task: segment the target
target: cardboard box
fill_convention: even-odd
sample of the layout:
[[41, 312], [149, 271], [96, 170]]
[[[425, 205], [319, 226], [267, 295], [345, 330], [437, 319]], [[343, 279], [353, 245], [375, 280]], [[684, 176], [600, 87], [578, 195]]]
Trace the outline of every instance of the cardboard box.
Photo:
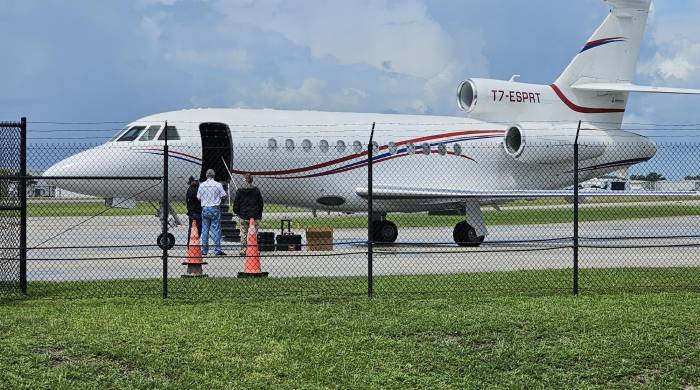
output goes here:
[[307, 251], [329, 251], [333, 249], [333, 232], [331, 228], [306, 228]]

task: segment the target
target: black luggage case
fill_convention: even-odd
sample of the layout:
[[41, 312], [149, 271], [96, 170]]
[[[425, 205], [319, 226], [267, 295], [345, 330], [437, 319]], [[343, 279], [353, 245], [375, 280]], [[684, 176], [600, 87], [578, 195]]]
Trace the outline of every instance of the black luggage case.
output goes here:
[[[301, 243], [302, 239], [300, 234], [293, 234], [291, 231], [291, 220], [281, 220], [281, 234], [277, 235], [276, 239], [278, 251], [301, 251]], [[285, 233], [285, 222], [287, 225], [287, 230]]]
[[257, 232], [257, 236], [259, 251], [275, 251], [275, 232]]

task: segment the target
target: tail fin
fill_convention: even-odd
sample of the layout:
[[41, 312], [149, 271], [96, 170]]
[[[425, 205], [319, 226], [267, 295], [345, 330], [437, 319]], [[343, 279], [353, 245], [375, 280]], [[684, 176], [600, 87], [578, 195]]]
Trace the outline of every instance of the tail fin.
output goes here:
[[581, 51], [571, 62], [555, 83], [559, 87], [568, 88], [575, 84], [592, 83], [631, 83], [639, 55], [642, 38], [648, 17], [651, 0], [605, 0], [612, 5], [612, 10], [605, 20], [585, 45]]

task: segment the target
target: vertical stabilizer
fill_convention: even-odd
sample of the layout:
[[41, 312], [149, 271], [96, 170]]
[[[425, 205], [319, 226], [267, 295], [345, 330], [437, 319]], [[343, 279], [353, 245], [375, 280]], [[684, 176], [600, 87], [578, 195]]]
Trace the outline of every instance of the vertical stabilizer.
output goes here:
[[605, 0], [612, 5], [612, 10], [603, 23], [595, 32], [575, 58], [571, 62], [555, 83], [559, 88], [569, 88], [575, 84], [590, 83], [631, 83], [634, 73], [639, 54], [642, 38], [648, 17], [651, 0]]

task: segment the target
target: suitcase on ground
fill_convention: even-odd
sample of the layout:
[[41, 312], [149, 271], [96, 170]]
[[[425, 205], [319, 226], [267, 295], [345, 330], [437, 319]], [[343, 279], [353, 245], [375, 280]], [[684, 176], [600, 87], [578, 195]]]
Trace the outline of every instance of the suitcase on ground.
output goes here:
[[275, 232], [258, 232], [257, 235], [258, 245], [259, 251], [263, 252], [266, 251], [275, 251]]
[[[281, 233], [276, 237], [277, 247], [278, 251], [301, 251], [301, 243], [302, 239], [300, 234], [293, 234], [291, 231], [291, 220], [281, 220]], [[285, 222], [287, 226], [287, 228], [285, 232]]]

